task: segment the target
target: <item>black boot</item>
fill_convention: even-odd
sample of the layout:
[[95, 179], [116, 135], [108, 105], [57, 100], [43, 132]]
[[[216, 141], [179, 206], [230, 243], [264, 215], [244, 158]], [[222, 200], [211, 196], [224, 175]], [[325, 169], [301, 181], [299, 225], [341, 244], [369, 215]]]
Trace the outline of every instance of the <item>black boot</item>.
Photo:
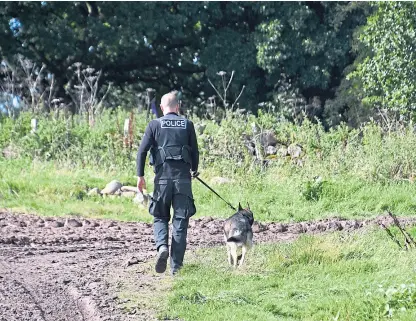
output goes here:
[[163, 273], [166, 271], [168, 256], [169, 258], [169, 253], [168, 249], [166, 245], [163, 245], [159, 247], [156, 261], [155, 270], [158, 273]]

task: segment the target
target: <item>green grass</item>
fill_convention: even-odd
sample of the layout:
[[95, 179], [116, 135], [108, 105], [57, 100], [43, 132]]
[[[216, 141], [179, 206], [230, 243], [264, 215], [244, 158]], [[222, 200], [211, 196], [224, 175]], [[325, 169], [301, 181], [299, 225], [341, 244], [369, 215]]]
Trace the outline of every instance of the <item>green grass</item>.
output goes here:
[[344, 320], [380, 320], [387, 319], [390, 312], [393, 320], [416, 320], [416, 293], [412, 285], [415, 280], [416, 252], [403, 252], [387, 236], [384, 231], [378, 229], [371, 231], [349, 234], [341, 233], [315, 237], [305, 236], [292, 243], [269, 245], [258, 245], [249, 253], [246, 264], [242, 269], [234, 270], [227, 265], [225, 248], [203, 249], [187, 254], [185, 266], [174, 282], [165, 310], [160, 312], [160, 318], [188, 320]]
[[[278, 167], [268, 169], [266, 173], [251, 172], [243, 176], [230, 176], [234, 182], [226, 184], [211, 184], [211, 179], [218, 174], [208, 170], [202, 170], [201, 177], [226, 199], [236, 206], [240, 202], [244, 205], [248, 202], [253, 210], [256, 218], [261, 221], [301, 221], [336, 216], [348, 218], [369, 217], [378, 215], [388, 208], [398, 215], [413, 215], [416, 209], [416, 185], [405, 181], [376, 182], [350, 177], [323, 176], [323, 182], [318, 184], [312, 179], [307, 179], [298, 173], [289, 173]], [[77, 215], [135, 221], [151, 221], [151, 217], [145, 208], [136, 206], [130, 199], [118, 198], [114, 199], [97, 197], [88, 197], [85, 192], [92, 187], [102, 188], [114, 178], [132, 186], [136, 185], [135, 169], [131, 167], [131, 171], [108, 171], [101, 169], [60, 167], [50, 162], [34, 162], [26, 160], [0, 160], [0, 208], [8, 208], [19, 212], [37, 213], [41, 215]], [[193, 187], [197, 210], [196, 217], [207, 216], [226, 217], [232, 214], [231, 209], [198, 181], [194, 181]], [[152, 190], [153, 173], [149, 167], [146, 172], [148, 191]]]
[[136, 180], [133, 174], [110, 172], [102, 170], [59, 168], [50, 163], [41, 163], [22, 160], [0, 161], [0, 208], [8, 208], [18, 212], [35, 213], [46, 216], [69, 215], [77, 215], [89, 217], [107, 218], [134, 221], [152, 221], [145, 209], [133, 204], [132, 199], [118, 198], [103, 198], [98, 196], [88, 197], [85, 192], [94, 187], [103, 188], [109, 181], [116, 179], [128, 184], [136, 185]]

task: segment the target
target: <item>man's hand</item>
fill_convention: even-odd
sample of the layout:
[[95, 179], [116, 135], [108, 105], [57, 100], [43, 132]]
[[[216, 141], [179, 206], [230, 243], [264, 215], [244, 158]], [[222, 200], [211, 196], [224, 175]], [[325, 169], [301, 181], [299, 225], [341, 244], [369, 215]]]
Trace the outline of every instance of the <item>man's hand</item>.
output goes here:
[[141, 194], [143, 194], [143, 190], [146, 190], [146, 182], [144, 177], [143, 176], [139, 176], [141, 177], [138, 177], [137, 186], [138, 189]]
[[198, 177], [200, 173], [197, 171], [191, 171], [191, 177], [194, 178]]

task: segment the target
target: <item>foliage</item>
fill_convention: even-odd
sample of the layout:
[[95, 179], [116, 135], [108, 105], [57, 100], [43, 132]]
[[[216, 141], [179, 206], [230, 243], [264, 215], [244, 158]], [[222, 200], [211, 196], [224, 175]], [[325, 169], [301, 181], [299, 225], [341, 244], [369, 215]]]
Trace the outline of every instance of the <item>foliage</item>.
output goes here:
[[[325, 2], [301, 4], [294, 6], [289, 3], [280, 2], [273, 6], [264, 6], [263, 11], [271, 17], [258, 25], [259, 35], [256, 45], [258, 49], [257, 57], [259, 64], [269, 72], [274, 83], [283, 84], [288, 80], [309, 97], [320, 96], [325, 90], [339, 85], [339, 80], [335, 80], [342, 72], [344, 68], [352, 62], [349, 54], [354, 29], [365, 21], [366, 9], [367, 4], [359, 5], [353, 3]], [[310, 89], [314, 90], [315, 94], [307, 94]]]
[[412, 309], [416, 306], [416, 298], [415, 283], [406, 284], [404, 283], [398, 286], [392, 286], [386, 289], [381, 285], [379, 291], [382, 293], [385, 300], [383, 308], [385, 315], [390, 318], [395, 317], [399, 317], [400, 313], [405, 312]]
[[[210, 121], [193, 118], [197, 129], [206, 124], [205, 132], [198, 134], [201, 159], [201, 176], [211, 184], [212, 177], [219, 176], [229, 178], [233, 182], [221, 185], [213, 182], [215, 189], [234, 205], [246, 198], [256, 211], [259, 220], [306, 220], [333, 216], [362, 217], [377, 215], [387, 207], [396, 213], [411, 214], [416, 207], [415, 188], [416, 159], [413, 152], [416, 148], [416, 135], [412, 124], [406, 125], [398, 123], [388, 131], [374, 122], [353, 130], [345, 125], [326, 131], [321, 124], [305, 121], [299, 125], [283, 121], [274, 113], [260, 113], [259, 117], [230, 112], [220, 124]], [[131, 147], [123, 140], [123, 121], [132, 116], [119, 110], [104, 112], [91, 128], [87, 119], [77, 115], [67, 119], [62, 116], [56, 118], [40, 117], [36, 134], [30, 132], [31, 113], [23, 113], [15, 120], [4, 118], [0, 121], [0, 180], [0, 191], [8, 191], [10, 186], [18, 186], [20, 198], [14, 192], [4, 194], [0, 202], [9, 208], [18, 208], [41, 213], [62, 213], [51, 204], [51, 199], [59, 198], [53, 203], [66, 208], [82, 208], [85, 201], [93, 207], [90, 199], [77, 200], [78, 189], [86, 186], [103, 188], [110, 180], [126, 177], [129, 184], [135, 185], [136, 166], [135, 161], [137, 149], [147, 121], [144, 114], [133, 114], [133, 143]], [[302, 152], [298, 159], [279, 153], [259, 163], [246, 146], [247, 140], [253, 137], [253, 127], [261, 133], [273, 133], [282, 149], [292, 145], [301, 146]], [[203, 186], [196, 182], [193, 187], [198, 206], [198, 215], [210, 215], [224, 217], [229, 213], [225, 205]], [[83, 175], [86, 182], [99, 179], [99, 185], [94, 186], [90, 183], [78, 185], [78, 177]], [[153, 175], [152, 168], [146, 165], [146, 176], [150, 185]], [[118, 213], [132, 217], [134, 211], [126, 206], [126, 211], [118, 209]], [[38, 186], [44, 186], [47, 191], [39, 195]], [[75, 177], [66, 174], [62, 176], [69, 168]]]
[[[385, 181], [391, 180], [396, 181], [413, 180], [416, 172], [416, 159], [412, 152], [416, 147], [416, 135], [412, 123], [393, 122], [386, 128], [375, 122], [366, 123], [357, 129], [352, 129], [344, 124], [326, 131], [321, 123], [316, 123], [306, 120], [298, 125], [283, 120], [275, 113], [259, 113], [258, 117], [248, 114], [228, 113], [220, 123], [193, 118], [198, 132], [200, 127], [206, 127], [197, 137], [201, 152], [201, 163], [203, 167], [217, 170], [225, 174], [234, 173], [243, 173], [249, 170], [258, 171], [258, 167], [248, 146], [256, 142], [254, 138], [260, 134], [268, 133], [274, 136], [278, 145], [287, 148], [292, 145], [300, 146], [302, 151], [299, 157], [294, 158], [278, 153], [264, 165], [271, 170], [279, 168], [294, 172], [301, 172], [307, 180], [320, 176], [325, 180], [325, 175], [342, 175], [354, 172], [355, 176], [366, 180]], [[132, 168], [135, 164], [136, 152], [146, 125], [148, 121], [145, 114], [129, 113], [118, 109], [104, 111], [98, 118], [92, 127], [86, 117], [77, 115], [67, 118], [63, 114], [58, 117], [46, 116], [38, 116], [38, 129], [36, 133], [31, 133], [30, 122], [32, 115], [24, 112], [15, 120], [3, 117], [0, 121], [0, 148], [4, 149], [9, 146], [18, 150], [21, 157], [28, 157], [42, 161], [53, 160], [72, 166], [89, 166], [101, 168]], [[123, 138], [123, 125], [126, 118], [131, 118], [133, 127], [132, 145], [126, 143]]]
[[414, 2], [380, 2], [375, 4], [377, 11], [370, 17], [360, 33], [359, 39], [365, 48], [361, 49], [367, 53], [358, 64], [355, 72], [351, 73], [349, 77], [356, 77], [361, 81], [365, 96], [362, 101], [373, 107], [386, 108], [404, 113], [414, 111], [416, 96], [415, 84], [416, 76], [415, 70], [416, 62], [414, 51], [415, 46], [416, 6]]
[[322, 196], [323, 188], [324, 183], [320, 177], [315, 178], [313, 181], [309, 180], [305, 183], [304, 190], [302, 191], [302, 195], [306, 200], [313, 201], [317, 201]]
[[[94, 2], [74, 2], [70, 3], [46, 2], [38, 3], [22, 2], [17, 3], [3, 2], [1, 8], [0, 21], [4, 35], [0, 43], [1, 57], [11, 64], [13, 56], [19, 53], [25, 57], [39, 64], [43, 64], [57, 79], [57, 97], [68, 98], [63, 86], [77, 77], [66, 72], [70, 66], [77, 62], [98, 70], [102, 70], [102, 81], [106, 83], [113, 82], [119, 89], [128, 88], [126, 92], [143, 91], [148, 87], [156, 88], [159, 93], [183, 87], [195, 97], [201, 92], [204, 73], [209, 65], [208, 75], [213, 71], [237, 67], [245, 71], [237, 76], [236, 86], [241, 87], [241, 81], [252, 71], [257, 68], [255, 64], [255, 46], [249, 41], [249, 35], [245, 28], [234, 24], [241, 18], [241, 6], [233, 3], [222, 4], [213, 2], [202, 6], [198, 3], [160, 2], [126, 3]], [[241, 55], [247, 58], [249, 64], [239, 65], [239, 58], [234, 56], [235, 50], [230, 51], [228, 46], [218, 46], [217, 41], [222, 38], [228, 42], [236, 40], [235, 45], [240, 48]], [[252, 95], [258, 91], [259, 85], [255, 82], [249, 86]], [[230, 21], [229, 15], [240, 12], [235, 21]], [[15, 19], [14, 27], [10, 29], [11, 18]], [[217, 55], [221, 57], [216, 64]]]
[[0, 74], [4, 75], [0, 79], [0, 93], [1, 91], [0, 103], [6, 110], [9, 117], [15, 117], [19, 110], [29, 111], [36, 113], [40, 111], [45, 107], [51, 107], [54, 96], [54, 76], [47, 73], [45, 65], [38, 65], [20, 55], [13, 56], [13, 65], [7, 63], [3, 61], [0, 66]]
[[[20, 156], [43, 161], [55, 160], [69, 166], [92, 166], [114, 168], [125, 168], [134, 164], [136, 150], [134, 150], [123, 143], [122, 129], [124, 121], [129, 116], [126, 112], [106, 110], [97, 119], [95, 125], [91, 128], [89, 120], [82, 116], [75, 116], [65, 119], [64, 115], [56, 119], [52, 116], [41, 116], [37, 117], [39, 125], [36, 133], [32, 133], [30, 125], [31, 113], [24, 113], [14, 122], [5, 118], [0, 125], [2, 129], [0, 137], [0, 146], [13, 146], [20, 151]], [[133, 140], [137, 143], [139, 139], [139, 132], [143, 133], [146, 120], [143, 114], [142, 119], [137, 117], [134, 126], [137, 130]]]
[[[67, 70], [76, 62], [98, 71], [102, 70], [100, 80], [105, 86], [114, 85], [108, 95], [109, 101], [130, 108], [137, 105], [137, 96], [151, 86], [159, 95], [170, 90], [183, 88], [185, 102], [190, 107], [194, 106], [198, 98], [204, 102], [215, 93], [206, 80], [222, 70], [236, 72], [229, 91], [230, 100], [234, 101], [244, 84], [245, 90], [239, 101], [243, 108], [255, 111], [258, 103], [272, 99], [275, 84], [288, 81], [308, 100], [316, 96], [323, 102], [330, 97], [339, 83], [340, 74], [345, 66], [353, 62], [350, 40], [354, 29], [364, 23], [365, 5], [324, 2], [298, 3], [264, 2], [113, 2], [3, 2], [0, 6], [0, 57], [8, 66], [15, 67], [17, 54], [24, 57], [54, 77], [54, 94], [76, 113], [76, 103], [70, 93], [74, 88], [77, 76]], [[107, 106], [115, 107], [114, 103], [108, 102]]]

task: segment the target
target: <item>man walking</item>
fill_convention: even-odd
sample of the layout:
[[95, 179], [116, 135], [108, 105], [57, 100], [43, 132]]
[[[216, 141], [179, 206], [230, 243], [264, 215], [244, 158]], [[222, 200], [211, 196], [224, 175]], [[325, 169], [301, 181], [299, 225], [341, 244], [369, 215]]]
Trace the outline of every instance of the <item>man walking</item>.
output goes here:
[[153, 196], [149, 205], [149, 212], [154, 218], [154, 237], [158, 253], [155, 268], [157, 273], [165, 272], [169, 255], [168, 247], [170, 208], [173, 207], [171, 251], [170, 267], [173, 275], [182, 267], [186, 246], [186, 242], [189, 219], [196, 211], [192, 193], [191, 178], [198, 175], [199, 154], [194, 126], [191, 121], [179, 116], [179, 103], [175, 91], [163, 96], [161, 100], [161, 109], [164, 116], [158, 119], [153, 120], [148, 124], [137, 155], [137, 170], [138, 180], [137, 187], [141, 193], [146, 187], [144, 176], [144, 170], [147, 153], [150, 149], [151, 163], [154, 167], [155, 176]]

